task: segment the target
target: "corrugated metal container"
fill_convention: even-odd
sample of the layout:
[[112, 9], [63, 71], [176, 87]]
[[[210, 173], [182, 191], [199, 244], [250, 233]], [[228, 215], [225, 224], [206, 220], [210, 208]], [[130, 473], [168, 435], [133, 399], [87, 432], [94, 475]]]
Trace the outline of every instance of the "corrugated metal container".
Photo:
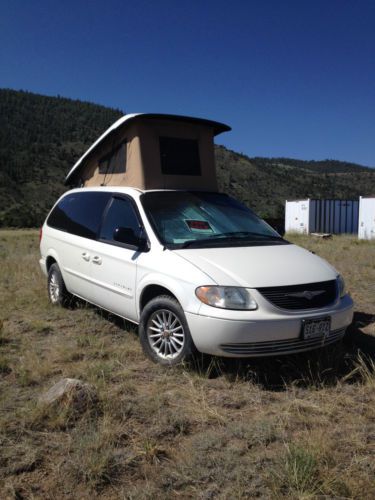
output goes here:
[[295, 232], [307, 234], [315, 232], [322, 233], [343, 234], [341, 233], [356, 234], [358, 230], [359, 208], [359, 200], [320, 200], [306, 199], [308, 200], [286, 201], [285, 212], [285, 228], [286, 232]]
[[359, 239], [365, 239], [369, 240], [371, 239], [375, 239], [375, 198], [370, 198], [360, 197], [359, 210], [359, 222], [358, 235]]

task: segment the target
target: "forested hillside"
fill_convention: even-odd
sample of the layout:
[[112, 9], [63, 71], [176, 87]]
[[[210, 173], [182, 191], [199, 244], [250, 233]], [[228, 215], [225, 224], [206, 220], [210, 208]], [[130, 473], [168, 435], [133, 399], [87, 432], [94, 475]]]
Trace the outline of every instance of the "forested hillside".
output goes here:
[[64, 190], [63, 181], [67, 172], [75, 162], [99, 135], [124, 113], [120, 111], [88, 103], [59, 97], [48, 97], [25, 92], [0, 89], [0, 226], [19, 226], [30, 227], [39, 225], [56, 199]]
[[[26, 92], [0, 89], [0, 226], [20, 226], [27, 227], [38, 226], [57, 197], [65, 188], [63, 182], [66, 174], [75, 162], [100, 134], [124, 112], [94, 104], [57, 97], [47, 97]], [[375, 170], [349, 163], [330, 160], [320, 161], [305, 161], [283, 158], [249, 158], [218, 145], [215, 151], [220, 189], [241, 199], [263, 216], [275, 218], [282, 217], [285, 199], [292, 199], [308, 197], [324, 198], [356, 198], [360, 195], [375, 195]]]
[[375, 195], [375, 170], [351, 163], [329, 160], [316, 162], [282, 158], [249, 158], [219, 146], [216, 150], [216, 161], [221, 189], [241, 199], [265, 218], [279, 218], [284, 216], [285, 200], [312, 198], [358, 199], [359, 195], [366, 196]]

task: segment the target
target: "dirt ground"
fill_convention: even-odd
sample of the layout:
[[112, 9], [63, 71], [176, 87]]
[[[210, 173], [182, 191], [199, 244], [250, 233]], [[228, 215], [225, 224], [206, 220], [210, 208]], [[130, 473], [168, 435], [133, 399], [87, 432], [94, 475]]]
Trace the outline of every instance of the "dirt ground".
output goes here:
[[[324, 350], [297, 356], [240, 361], [203, 357], [191, 365], [168, 369], [153, 364], [144, 357], [138, 341], [136, 328], [83, 302], [71, 309], [55, 308], [48, 303], [45, 280], [38, 267], [38, 237], [36, 231], [0, 231], [0, 498], [86, 499], [245, 498], [375, 498], [375, 242], [360, 242], [351, 237], [336, 237], [326, 240], [295, 236], [289, 238], [326, 258], [343, 274], [356, 304], [355, 318], [343, 344]], [[95, 387], [99, 399], [82, 413], [67, 405], [44, 406], [38, 403], [38, 397], [63, 377], [77, 378]]]

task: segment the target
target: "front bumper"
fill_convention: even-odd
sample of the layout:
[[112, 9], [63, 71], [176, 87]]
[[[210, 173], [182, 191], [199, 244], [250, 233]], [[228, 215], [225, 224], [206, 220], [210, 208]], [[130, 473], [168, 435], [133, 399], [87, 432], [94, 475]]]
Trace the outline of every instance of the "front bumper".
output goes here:
[[[343, 337], [346, 329], [352, 321], [353, 313], [353, 300], [347, 295], [331, 307], [319, 309], [293, 312], [270, 307], [265, 310], [243, 312], [234, 314], [235, 319], [229, 318], [231, 311], [218, 311], [208, 305], [200, 309], [200, 314], [185, 313], [191, 334], [196, 347], [201, 352], [214, 355], [230, 357], [254, 357], [296, 353], [318, 348], [337, 341]], [[331, 330], [328, 337], [305, 340], [301, 338], [302, 320], [331, 316]], [[217, 317], [220, 313], [224, 317]]]

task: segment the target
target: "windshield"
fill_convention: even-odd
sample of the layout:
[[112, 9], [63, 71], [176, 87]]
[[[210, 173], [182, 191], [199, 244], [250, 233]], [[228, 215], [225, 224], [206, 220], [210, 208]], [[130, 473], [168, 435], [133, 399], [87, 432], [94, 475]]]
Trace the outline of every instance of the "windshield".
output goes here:
[[161, 243], [170, 248], [179, 248], [256, 245], [283, 244], [288, 243], [280, 237], [281, 236], [248, 208], [236, 200], [224, 194], [203, 192], [167, 191], [156, 191], [143, 194], [141, 200], [148, 218]]

